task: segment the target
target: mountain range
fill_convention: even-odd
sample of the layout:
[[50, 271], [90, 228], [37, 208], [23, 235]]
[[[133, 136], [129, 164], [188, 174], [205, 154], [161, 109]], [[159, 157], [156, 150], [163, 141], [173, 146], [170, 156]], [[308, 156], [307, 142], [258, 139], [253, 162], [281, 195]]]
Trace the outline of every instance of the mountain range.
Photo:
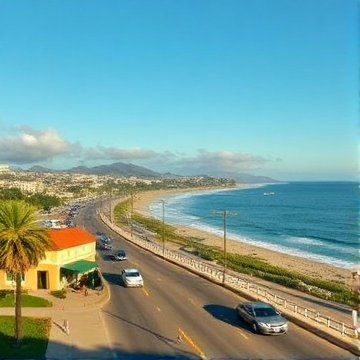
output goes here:
[[[49, 173], [64, 172], [72, 174], [83, 174], [106, 175], [130, 177], [133, 176], [140, 178], [177, 178], [184, 177], [181, 175], [177, 175], [169, 173], [159, 173], [144, 167], [128, 163], [116, 162], [108, 165], [100, 165], [92, 167], [82, 166], [75, 167], [65, 170], [54, 170], [36, 165], [28, 169], [27, 171], [41, 173]], [[279, 181], [266, 176], [258, 176], [247, 174], [228, 173], [224, 174], [220, 174], [216, 176], [212, 176], [200, 174], [198, 176], [214, 177], [230, 179], [243, 183], [274, 183]]]

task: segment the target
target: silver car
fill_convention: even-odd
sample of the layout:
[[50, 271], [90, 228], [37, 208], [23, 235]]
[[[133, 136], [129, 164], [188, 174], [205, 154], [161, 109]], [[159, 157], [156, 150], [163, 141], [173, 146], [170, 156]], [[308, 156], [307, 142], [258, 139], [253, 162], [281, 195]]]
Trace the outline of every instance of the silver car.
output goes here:
[[250, 325], [252, 329], [255, 333], [270, 334], [285, 334], [288, 329], [288, 321], [284, 318], [278, 310], [270, 304], [262, 302], [247, 302], [239, 304], [236, 308], [237, 317], [243, 320]]
[[125, 286], [128, 287], [143, 287], [144, 283], [143, 284], [143, 279], [140, 273], [137, 269], [124, 269], [121, 274], [122, 280]]

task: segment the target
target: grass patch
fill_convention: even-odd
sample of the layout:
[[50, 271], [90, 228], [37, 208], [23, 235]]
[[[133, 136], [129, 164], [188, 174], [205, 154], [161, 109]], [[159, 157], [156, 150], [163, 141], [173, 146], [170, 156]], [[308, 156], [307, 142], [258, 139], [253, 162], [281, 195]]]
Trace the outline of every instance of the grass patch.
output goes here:
[[[312, 295], [346, 305], [355, 306], [357, 302], [357, 298], [355, 292], [349, 287], [339, 282], [329, 281], [324, 280], [307, 276], [295, 271], [290, 271], [280, 267], [274, 266], [265, 261], [253, 256], [247, 256], [239, 254], [227, 253], [227, 268], [243, 274], [250, 274], [256, 277], [288, 287], [312, 294]], [[202, 244], [201, 240], [183, 236], [176, 233], [176, 228], [167, 224], [163, 227], [162, 221], [135, 213], [132, 218], [132, 220], [146, 229], [157, 234], [155, 239], [161, 242], [163, 234], [166, 242], [171, 242], [186, 248], [191, 248], [191, 252], [204, 259], [213, 261], [220, 265], [223, 265], [223, 250], [218, 247], [213, 247]], [[117, 205], [114, 210], [117, 225], [122, 226], [129, 226], [128, 217], [130, 206], [130, 201], [126, 201]]]
[[[52, 302], [40, 297], [33, 296], [26, 293], [22, 293], [21, 300], [22, 307], [50, 307], [52, 306]], [[3, 307], [14, 307], [15, 303], [14, 296], [14, 292], [9, 290], [0, 290], [0, 308]]]
[[51, 318], [40, 318], [22, 317], [22, 340], [19, 347], [14, 347], [14, 335], [15, 317], [11, 316], [0, 316], [0, 346], [1, 358], [21, 359], [28, 358], [36, 358], [43, 359], [45, 358], [48, 341], [51, 325]]
[[55, 297], [61, 299], [65, 299], [66, 297], [66, 289], [60, 289], [62, 290], [51, 291], [51, 293], [50, 294]]

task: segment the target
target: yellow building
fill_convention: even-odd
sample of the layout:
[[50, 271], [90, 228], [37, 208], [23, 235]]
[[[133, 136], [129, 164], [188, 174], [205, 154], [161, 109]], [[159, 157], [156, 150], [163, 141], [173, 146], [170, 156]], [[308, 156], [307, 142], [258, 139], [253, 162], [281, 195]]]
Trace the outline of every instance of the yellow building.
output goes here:
[[[72, 227], [73, 228], [53, 229], [49, 230], [53, 245], [50, 251], [47, 251], [45, 258], [38, 264], [37, 268], [30, 269], [24, 276], [22, 284], [23, 288], [28, 290], [47, 289], [51, 291], [59, 290], [68, 285], [75, 284], [86, 279], [90, 280], [90, 288], [94, 283], [94, 276], [90, 279], [86, 275], [93, 275], [94, 271], [97, 271], [97, 263], [95, 262], [96, 248], [96, 237], [82, 228]], [[12, 275], [0, 270], [0, 289], [14, 289], [15, 285], [14, 279]]]

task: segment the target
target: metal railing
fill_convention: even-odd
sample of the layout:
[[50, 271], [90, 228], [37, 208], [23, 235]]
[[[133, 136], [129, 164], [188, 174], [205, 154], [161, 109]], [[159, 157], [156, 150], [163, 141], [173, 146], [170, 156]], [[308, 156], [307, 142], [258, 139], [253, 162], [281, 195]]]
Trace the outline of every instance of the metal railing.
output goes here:
[[322, 315], [319, 311], [307, 308], [274, 293], [270, 290], [266, 288], [250, 282], [238, 276], [226, 274], [224, 279], [224, 272], [215, 267], [186, 255], [167, 249], [163, 253], [163, 246], [158, 244], [133, 235], [130, 240], [130, 233], [110, 222], [104, 214], [100, 213], [100, 217], [105, 224], [113, 230], [130, 241], [154, 253], [194, 271], [210, 279], [247, 294], [257, 299], [264, 298], [269, 302], [271, 302], [282, 308], [284, 313], [290, 314], [321, 325], [337, 332], [342, 336], [347, 336], [353, 338], [357, 338], [357, 334], [351, 323], [346, 323], [327, 316]]

